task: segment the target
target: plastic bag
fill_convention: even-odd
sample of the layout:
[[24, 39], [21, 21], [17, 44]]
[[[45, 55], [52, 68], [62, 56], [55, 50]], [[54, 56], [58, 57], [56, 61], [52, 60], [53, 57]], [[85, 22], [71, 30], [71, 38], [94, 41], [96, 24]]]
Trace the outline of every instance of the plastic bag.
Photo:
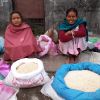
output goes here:
[[3, 59], [0, 59], [0, 74], [2, 74], [5, 78], [7, 76], [10, 70], [10, 65], [6, 63]]
[[42, 87], [41, 92], [43, 94], [46, 96], [47, 96], [53, 99], [54, 100], [65, 100], [61, 97], [60, 97], [52, 87], [51, 84], [53, 81], [53, 76], [52, 79]]
[[0, 100], [7, 100], [11, 98], [11, 95], [12, 97], [15, 93], [17, 91], [13, 88], [6, 85], [1, 82], [0, 83]]
[[2, 37], [0, 37], [0, 53], [3, 53], [4, 51], [4, 38]]
[[57, 55], [58, 53], [57, 52], [57, 48], [55, 44], [52, 40], [51, 38], [46, 35], [41, 35], [38, 40], [38, 43], [42, 50], [39, 54], [41, 56], [43, 56], [47, 54], [53, 55]]

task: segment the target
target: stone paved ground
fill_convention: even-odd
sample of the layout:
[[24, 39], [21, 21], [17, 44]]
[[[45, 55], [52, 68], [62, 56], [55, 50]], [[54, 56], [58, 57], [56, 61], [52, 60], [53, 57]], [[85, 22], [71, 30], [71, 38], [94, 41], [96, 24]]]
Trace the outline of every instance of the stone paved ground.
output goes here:
[[[62, 55], [58, 55], [56, 56], [47, 56], [40, 58], [43, 62], [44, 66], [44, 67], [46, 71], [50, 77], [50, 79], [53, 75], [54, 77], [55, 72], [60, 66], [60, 65], [65, 63], [67, 58], [69, 57]], [[52, 100], [48, 97], [43, 95], [43, 93], [42, 95], [40, 91], [42, 87], [43, 86], [39, 86], [37, 87], [29, 88], [25, 89], [24, 87], [24, 89], [20, 89], [17, 95], [17, 99], [20, 100]], [[91, 53], [87, 51], [83, 52], [85, 53], [82, 53], [81, 59], [79, 58], [76, 59], [76, 62], [79, 62], [80, 60], [85, 61], [89, 61], [89, 56], [90, 58]], [[0, 57], [3, 57], [3, 55], [0, 55]]]
[[[46, 71], [50, 77], [50, 79], [53, 75], [54, 77], [55, 72], [60, 66], [62, 64], [66, 63], [66, 59], [68, 59], [68, 57], [63, 55], [52, 56], [48, 56], [47, 54], [47, 56], [40, 58], [43, 62], [44, 66], [44, 67]], [[40, 91], [42, 87], [43, 86], [37, 86], [39, 87], [28, 88], [20, 89], [17, 95], [17, 99], [20, 100], [52, 100], [48, 97], [43, 95], [43, 93], [42, 95]], [[83, 60], [85, 58], [85, 60], [88, 59], [88, 58], [84, 57]], [[1, 59], [3, 56], [4, 55], [0, 55]], [[79, 62], [77, 60], [76, 58], [76, 62]]]

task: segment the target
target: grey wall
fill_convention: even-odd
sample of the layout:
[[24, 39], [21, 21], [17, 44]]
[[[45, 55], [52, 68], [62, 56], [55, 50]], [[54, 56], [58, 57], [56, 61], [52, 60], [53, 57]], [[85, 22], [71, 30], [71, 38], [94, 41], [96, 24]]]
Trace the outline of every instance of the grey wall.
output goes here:
[[44, 0], [45, 4], [45, 29], [47, 30], [50, 26], [56, 22], [62, 22], [63, 18], [65, 17], [65, 13], [67, 9], [67, 8], [74, 7], [78, 9], [79, 15], [81, 17], [82, 17], [87, 20], [89, 31], [93, 31], [95, 33], [99, 33], [100, 29], [100, 0]]
[[1, 34], [5, 29], [6, 25], [9, 20], [9, 16], [11, 11], [12, 11], [12, 4], [11, 0], [0, 0], [0, 36]]
[[1, 12], [0, 17], [0, 21], [4, 20], [2, 21], [8, 21], [9, 19], [9, 14], [12, 10], [12, 4], [11, 0], [0, 0], [0, 14]]

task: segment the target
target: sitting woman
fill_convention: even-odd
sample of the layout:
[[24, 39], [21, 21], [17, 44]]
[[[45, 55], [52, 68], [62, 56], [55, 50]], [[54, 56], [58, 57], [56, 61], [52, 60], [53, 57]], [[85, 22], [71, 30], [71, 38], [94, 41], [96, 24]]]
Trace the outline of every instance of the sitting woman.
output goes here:
[[5, 32], [5, 41], [4, 45], [5, 49], [4, 54], [4, 59], [7, 60], [14, 60], [12, 61], [16, 60], [26, 57], [30, 56], [31, 55], [39, 52], [40, 50], [37, 44], [36, 38], [34, 36], [32, 32], [31, 27], [27, 24], [23, 22], [23, 19], [21, 14], [19, 13], [21, 12], [13, 11], [10, 15], [10, 23], [7, 27], [6, 31]]
[[83, 19], [79, 18], [78, 17], [78, 13], [76, 9], [75, 8], [71, 8], [67, 10], [66, 13], [66, 19], [65, 17], [64, 22], [59, 25], [58, 28], [59, 32], [58, 30], [59, 40], [59, 49], [61, 52], [62, 53], [66, 55], [69, 55], [69, 63], [74, 63], [76, 57], [81, 51], [86, 50], [87, 46], [86, 38], [87, 36], [86, 23]]

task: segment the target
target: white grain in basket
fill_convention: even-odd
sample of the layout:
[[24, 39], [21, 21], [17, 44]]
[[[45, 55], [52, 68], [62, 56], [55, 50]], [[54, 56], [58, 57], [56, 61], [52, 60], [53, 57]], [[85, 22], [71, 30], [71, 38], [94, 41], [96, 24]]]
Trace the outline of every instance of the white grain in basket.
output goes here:
[[23, 63], [16, 68], [16, 71], [19, 73], [23, 74], [32, 72], [36, 70], [37, 70], [38, 66], [38, 64], [36, 63], [31, 62], [27, 63]]
[[79, 71], [80, 70], [76, 71], [69, 71], [65, 77], [64, 80], [66, 85], [70, 88], [82, 91], [87, 92], [93, 92], [97, 90], [98, 89], [100, 89], [100, 75], [97, 74], [91, 71], [87, 70], [83, 70]]

